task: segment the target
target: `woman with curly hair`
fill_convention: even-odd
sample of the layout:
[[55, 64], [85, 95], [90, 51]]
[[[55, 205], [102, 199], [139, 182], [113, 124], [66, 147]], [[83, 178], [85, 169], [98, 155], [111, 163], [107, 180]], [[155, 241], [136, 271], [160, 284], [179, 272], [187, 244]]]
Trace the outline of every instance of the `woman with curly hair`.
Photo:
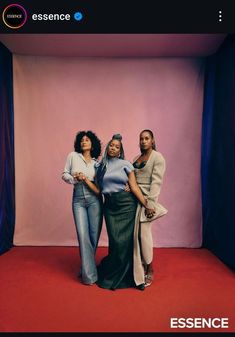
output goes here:
[[95, 259], [95, 254], [102, 225], [102, 202], [100, 192], [95, 182], [96, 170], [95, 165], [101, 153], [101, 143], [97, 136], [91, 131], [81, 131], [77, 133], [74, 144], [74, 151], [68, 154], [62, 178], [65, 182], [74, 185], [73, 192], [72, 206], [74, 219], [78, 238], [81, 261], [81, 266], [80, 275], [84, 284], [91, 285], [97, 281], [97, 271]]

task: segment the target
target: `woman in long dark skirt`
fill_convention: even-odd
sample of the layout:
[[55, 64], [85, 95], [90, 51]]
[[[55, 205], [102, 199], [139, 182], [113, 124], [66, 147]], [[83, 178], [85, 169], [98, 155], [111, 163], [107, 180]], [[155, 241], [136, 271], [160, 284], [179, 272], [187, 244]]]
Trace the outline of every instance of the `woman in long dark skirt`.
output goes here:
[[[98, 281], [96, 282], [100, 287], [114, 290], [118, 288], [122, 288], [135, 287], [133, 272], [133, 239], [136, 211], [138, 201], [146, 208], [146, 201], [141, 191], [136, 182], [133, 165], [124, 159], [124, 153], [120, 135], [114, 135], [112, 139], [107, 145], [104, 156], [97, 170], [97, 178], [101, 191], [104, 196], [104, 213], [109, 243], [108, 255], [103, 259], [98, 267]], [[128, 181], [131, 192], [125, 191], [125, 187]], [[139, 290], [144, 290], [144, 283], [138, 286]]]

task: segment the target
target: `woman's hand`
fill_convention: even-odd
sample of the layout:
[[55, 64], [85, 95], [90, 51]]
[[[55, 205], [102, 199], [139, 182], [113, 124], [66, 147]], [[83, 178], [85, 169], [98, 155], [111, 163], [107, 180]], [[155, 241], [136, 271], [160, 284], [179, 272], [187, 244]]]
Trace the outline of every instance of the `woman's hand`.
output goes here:
[[88, 177], [87, 177], [81, 172], [76, 172], [73, 176], [77, 181], [81, 181], [85, 183], [96, 195], [100, 195], [100, 190], [98, 186], [96, 186], [96, 184], [88, 179]]
[[78, 181], [82, 181], [86, 180], [86, 176], [81, 172], [77, 172], [73, 175], [74, 179], [76, 179]]
[[126, 183], [124, 191], [125, 189], [126, 192], [130, 192], [130, 190], [131, 192], [130, 187], [128, 183]]
[[154, 209], [146, 208], [145, 211], [146, 217], [151, 219], [154, 215], [155, 214], [155, 210]]

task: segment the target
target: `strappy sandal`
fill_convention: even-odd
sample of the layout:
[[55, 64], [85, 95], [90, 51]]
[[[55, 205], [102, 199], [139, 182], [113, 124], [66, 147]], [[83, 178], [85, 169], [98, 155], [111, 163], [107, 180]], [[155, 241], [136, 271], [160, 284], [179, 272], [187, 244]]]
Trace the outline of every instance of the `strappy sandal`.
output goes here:
[[149, 273], [145, 275], [145, 287], [147, 287], [151, 285], [153, 281], [153, 273]]

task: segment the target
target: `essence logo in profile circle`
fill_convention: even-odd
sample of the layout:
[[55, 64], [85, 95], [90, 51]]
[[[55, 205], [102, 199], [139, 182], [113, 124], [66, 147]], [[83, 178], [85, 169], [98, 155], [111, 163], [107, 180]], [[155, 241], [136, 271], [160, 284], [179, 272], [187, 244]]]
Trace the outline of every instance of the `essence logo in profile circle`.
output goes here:
[[21, 5], [17, 4], [10, 4], [12, 5], [8, 5], [4, 10], [2, 15], [3, 21], [7, 27], [14, 29], [18, 29], [22, 27], [25, 23], [27, 20], [27, 13], [26, 11]]

